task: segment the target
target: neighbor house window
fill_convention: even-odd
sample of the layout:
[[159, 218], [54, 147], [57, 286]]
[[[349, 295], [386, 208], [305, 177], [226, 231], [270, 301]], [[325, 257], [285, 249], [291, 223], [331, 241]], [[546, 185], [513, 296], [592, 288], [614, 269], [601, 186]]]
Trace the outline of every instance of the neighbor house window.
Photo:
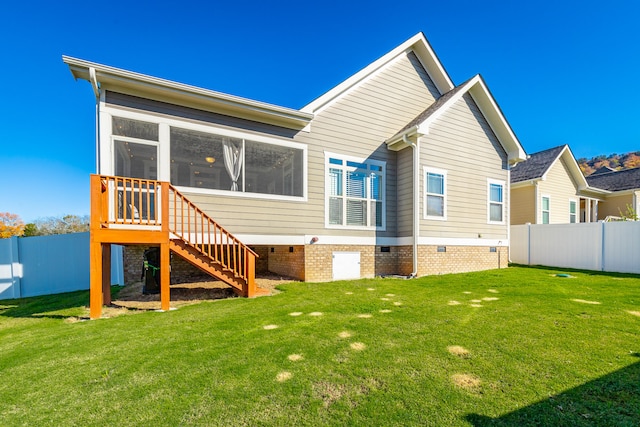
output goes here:
[[425, 168], [425, 189], [424, 214], [424, 218], [433, 219], [446, 219], [446, 171], [432, 168]]
[[385, 225], [384, 213], [385, 209], [384, 184], [385, 176], [385, 163], [373, 160], [364, 161], [328, 154], [326, 154], [326, 222], [329, 227], [367, 228], [382, 229]]
[[286, 145], [281, 145], [176, 127], [170, 127], [171, 181], [173, 185], [242, 193], [254, 193], [281, 196], [304, 197], [304, 149]]
[[504, 210], [505, 206], [504, 199], [504, 191], [505, 183], [502, 181], [488, 180], [488, 221], [491, 223], [504, 223]]
[[156, 180], [158, 177], [158, 147], [159, 133], [158, 124], [129, 119], [118, 117], [112, 117], [112, 130], [114, 161], [114, 175], [128, 177]]
[[577, 221], [577, 201], [575, 200], [570, 200], [569, 203], [569, 222], [572, 223], [576, 223]]
[[550, 218], [550, 198], [547, 196], [542, 196], [542, 224], [549, 224]]

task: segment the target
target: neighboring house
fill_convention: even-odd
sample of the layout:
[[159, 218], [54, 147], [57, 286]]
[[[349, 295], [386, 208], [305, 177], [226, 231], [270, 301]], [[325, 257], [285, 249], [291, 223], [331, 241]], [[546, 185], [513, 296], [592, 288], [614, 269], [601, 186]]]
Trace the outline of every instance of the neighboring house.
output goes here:
[[568, 145], [564, 145], [531, 154], [526, 161], [518, 164], [511, 171], [511, 224], [548, 224], [590, 222], [597, 221], [599, 204], [603, 201], [606, 192], [595, 188], [590, 188]]
[[604, 219], [607, 217], [619, 217], [628, 213], [628, 207], [632, 208], [636, 215], [640, 212], [640, 168], [636, 168], [617, 171], [612, 169], [604, 170], [602, 168], [585, 178], [589, 186], [608, 191], [605, 201], [599, 205], [599, 218]]
[[169, 182], [201, 209], [254, 250], [269, 271], [309, 281], [322, 281], [392, 274], [426, 275], [506, 267], [509, 241], [509, 169], [527, 155], [479, 74], [456, 87], [421, 32], [301, 109], [286, 108], [203, 89], [64, 56], [74, 77], [90, 81], [97, 97], [98, 121], [98, 174], [141, 178]]

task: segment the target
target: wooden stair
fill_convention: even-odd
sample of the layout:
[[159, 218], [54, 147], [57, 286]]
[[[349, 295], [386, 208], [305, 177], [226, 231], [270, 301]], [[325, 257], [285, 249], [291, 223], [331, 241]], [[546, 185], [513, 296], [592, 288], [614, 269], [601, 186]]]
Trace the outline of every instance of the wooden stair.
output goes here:
[[256, 286], [255, 281], [252, 283], [236, 274], [233, 269], [225, 267], [222, 263], [218, 262], [212, 257], [198, 249], [197, 246], [181, 239], [172, 239], [170, 242], [170, 250], [188, 262], [214, 278], [223, 282], [231, 286], [235, 293], [243, 297], [268, 295], [269, 291]]

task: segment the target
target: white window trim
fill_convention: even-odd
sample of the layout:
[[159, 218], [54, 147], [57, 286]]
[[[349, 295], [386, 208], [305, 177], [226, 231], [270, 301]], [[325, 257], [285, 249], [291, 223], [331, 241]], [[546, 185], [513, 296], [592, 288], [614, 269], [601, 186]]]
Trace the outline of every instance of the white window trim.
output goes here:
[[[101, 103], [100, 120], [100, 134], [102, 142], [110, 140], [108, 157], [105, 157], [101, 146], [101, 170], [109, 171], [108, 174], [114, 175], [114, 147], [113, 138], [146, 144], [155, 143], [158, 148], [158, 180], [170, 182], [170, 126], [218, 135], [246, 140], [303, 150], [303, 196], [291, 196], [244, 192], [238, 192], [178, 186], [176, 188], [185, 193], [234, 197], [280, 201], [308, 202], [308, 148], [307, 144], [266, 136], [248, 131], [241, 131], [208, 124], [195, 123], [162, 115], [121, 109], [105, 103]], [[112, 135], [111, 123], [113, 116], [159, 124], [159, 141], [150, 141]]]
[[[367, 230], [386, 231], [386, 188], [387, 184], [386, 161], [370, 159], [366, 159], [340, 154], [328, 152], [325, 151], [325, 166], [324, 170], [325, 178], [325, 194], [324, 198], [325, 210], [325, 228], [330, 229], [353, 230]], [[330, 182], [329, 169], [341, 166], [329, 163], [330, 158], [336, 158], [342, 160], [346, 163], [348, 161], [370, 165], [380, 166], [382, 169], [382, 186], [381, 191], [382, 213], [382, 227], [370, 226], [335, 225], [329, 223], [329, 212]], [[346, 212], [343, 212], [344, 218], [346, 221]], [[367, 212], [367, 218], [370, 220], [369, 212]], [[342, 170], [346, 170], [346, 166], [342, 166]], [[346, 193], [346, 188], [343, 189]], [[369, 187], [367, 183], [367, 190]], [[368, 201], [372, 200], [367, 198]]]
[[[543, 194], [541, 195], [540, 204], [540, 224], [544, 224], [543, 220], [544, 216], [544, 212], [547, 212], [548, 212], [549, 216], [549, 220], [548, 224], [551, 224], [551, 198], [549, 195]], [[546, 197], [547, 198], [549, 202], [548, 204], [550, 208], [546, 211], [544, 209], [544, 205], [543, 201]]]
[[[447, 171], [442, 169], [435, 168], [424, 166], [423, 169], [424, 184], [423, 203], [423, 219], [442, 221], [447, 221]], [[431, 173], [443, 175], [444, 180], [443, 185], [443, 216], [428, 215], [427, 210], [427, 199], [429, 194], [427, 190], [428, 186], [427, 177], [427, 173]]]
[[576, 207], [575, 216], [575, 223], [579, 223], [580, 221], [579, 212], [580, 210], [578, 200], [574, 198], [570, 198], [569, 201], [569, 223], [571, 223], [571, 215], [572, 217], [571, 210], [571, 203], [575, 203]]
[[[486, 188], [487, 194], [486, 198], [487, 204], [487, 224], [502, 225], [506, 224], [506, 199], [508, 196], [506, 193], [506, 183], [505, 181], [487, 178], [487, 184]], [[491, 201], [491, 184], [502, 186], [502, 221], [491, 221], [491, 210], [490, 208], [492, 203], [498, 203]]]

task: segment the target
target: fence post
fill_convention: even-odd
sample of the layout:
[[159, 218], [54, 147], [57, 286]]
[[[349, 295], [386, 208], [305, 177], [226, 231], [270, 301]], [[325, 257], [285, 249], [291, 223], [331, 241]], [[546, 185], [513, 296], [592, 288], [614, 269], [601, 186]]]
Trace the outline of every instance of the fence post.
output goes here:
[[531, 223], [527, 224], [527, 265], [531, 265]]
[[23, 293], [22, 290], [22, 278], [24, 273], [21, 261], [20, 262], [19, 237], [13, 236], [10, 240], [10, 251], [11, 257], [10, 262], [11, 262], [10, 266], [12, 286], [13, 292], [13, 298], [21, 298]]
[[605, 268], [605, 224], [607, 224], [603, 221], [602, 220], [601, 237], [601, 271], [606, 271]]

